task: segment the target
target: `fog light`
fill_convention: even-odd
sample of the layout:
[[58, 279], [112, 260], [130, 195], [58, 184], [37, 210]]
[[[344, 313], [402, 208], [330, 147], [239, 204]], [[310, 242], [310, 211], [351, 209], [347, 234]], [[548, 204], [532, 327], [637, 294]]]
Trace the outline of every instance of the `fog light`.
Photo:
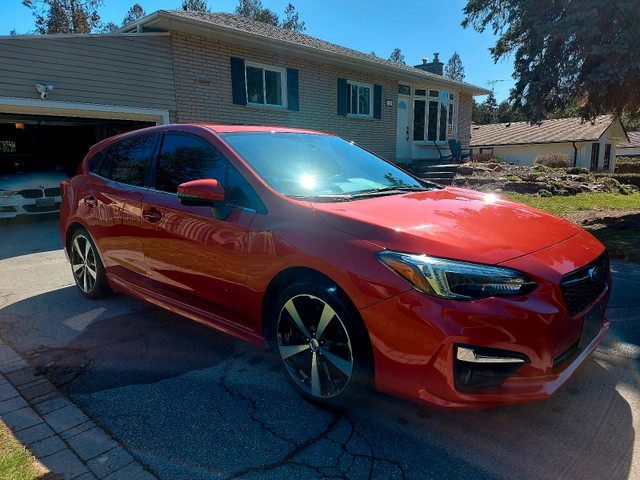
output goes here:
[[481, 347], [462, 345], [455, 345], [456, 358], [454, 362], [455, 384], [457, 389], [462, 392], [475, 392], [501, 386], [507, 378], [518, 375], [518, 370], [530, 361], [526, 355], [516, 352]]

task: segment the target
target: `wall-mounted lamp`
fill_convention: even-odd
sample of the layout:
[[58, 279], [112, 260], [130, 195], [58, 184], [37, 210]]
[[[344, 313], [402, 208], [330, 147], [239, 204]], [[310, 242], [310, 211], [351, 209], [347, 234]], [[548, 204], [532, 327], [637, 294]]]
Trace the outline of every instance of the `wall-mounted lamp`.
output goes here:
[[17, 129], [21, 129], [21, 130], [25, 129], [25, 127], [24, 123], [15, 123], [15, 128]]
[[386, 99], [385, 104], [387, 107], [392, 107], [393, 105], [393, 100], [387, 100]]
[[36, 90], [40, 93], [41, 99], [45, 100], [46, 99], [48, 98], [48, 92], [54, 89], [54, 86], [50, 84], [46, 85], [39, 83], [35, 85]]

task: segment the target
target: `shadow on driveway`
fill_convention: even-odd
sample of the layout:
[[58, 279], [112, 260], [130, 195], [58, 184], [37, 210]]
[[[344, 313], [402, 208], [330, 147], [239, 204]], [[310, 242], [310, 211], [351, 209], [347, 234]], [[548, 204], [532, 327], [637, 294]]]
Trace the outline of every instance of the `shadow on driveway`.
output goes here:
[[[557, 395], [547, 401], [480, 412], [442, 411], [372, 392], [358, 405], [343, 413], [327, 411], [310, 405], [292, 393], [274, 358], [267, 352], [173, 314], [120, 295], [97, 303], [85, 299], [69, 287], [30, 297], [0, 309], [3, 337], [102, 425], [162, 479], [183, 480], [230, 478], [257, 479], [306, 478], [405, 478], [528, 479], [535, 478], [626, 479], [630, 474], [635, 436], [630, 398], [637, 409], [637, 371], [599, 354], [589, 360]], [[33, 323], [51, 331], [73, 330], [73, 334], [59, 335], [65, 342], [51, 342], [38, 348], [21, 349], [21, 338], [30, 319], [22, 313], [36, 311], [46, 305], [57, 305], [47, 313], [47, 323]]]

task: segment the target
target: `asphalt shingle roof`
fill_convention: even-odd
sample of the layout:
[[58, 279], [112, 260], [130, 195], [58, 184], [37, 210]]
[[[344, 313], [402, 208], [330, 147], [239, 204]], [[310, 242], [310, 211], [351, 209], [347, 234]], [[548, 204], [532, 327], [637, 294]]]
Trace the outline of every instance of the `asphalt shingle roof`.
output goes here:
[[633, 132], [628, 132], [627, 134], [629, 139], [629, 143], [622, 143], [618, 145], [618, 148], [639, 148], [640, 146], [640, 131], [635, 131]]
[[[198, 23], [204, 26], [208, 26], [218, 29], [287, 44], [312, 50], [320, 54], [326, 53], [361, 61], [384, 68], [399, 70], [414, 76], [423, 77], [427, 80], [434, 80], [454, 84], [474, 90], [480, 94], [483, 88], [464, 82], [457, 81], [406, 65], [399, 64], [382, 58], [333, 44], [305, 34], [288, 30], [262, 22], [227, 13], [200, 12], [177, 10], [161, 10], [156, 13], [161, 17], [170, 17]], [[145, 24], [151, 16], [142, 19], [121, 30], [126, 30], [133, 25]]]
[[583, 122], [578, 118], [567, 118], [546, 120], [533, 125], [528, 122], [518, 122], [483, 125], [472, 125], [470, 147], [506, 145], [561, 143], [577, 141], [594, 141], [600, 138], [614, 120], [611, 115], [603, 115], [596, 118], [594, 122]]

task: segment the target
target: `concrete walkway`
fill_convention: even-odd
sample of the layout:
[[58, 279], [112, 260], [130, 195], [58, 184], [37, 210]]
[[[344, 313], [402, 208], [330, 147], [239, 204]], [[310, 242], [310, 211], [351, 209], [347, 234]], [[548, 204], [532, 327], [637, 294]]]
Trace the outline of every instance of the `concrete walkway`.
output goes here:
[[97, 480], [153, 480], [158, 478], [146, 470], [133, 456], [99, 426], [63, 395], [46, 379], [33, 368], [8, 345], [0, 340], [0, 417], [24, 446], [28, 447], [38, 460], [58, 479]]

